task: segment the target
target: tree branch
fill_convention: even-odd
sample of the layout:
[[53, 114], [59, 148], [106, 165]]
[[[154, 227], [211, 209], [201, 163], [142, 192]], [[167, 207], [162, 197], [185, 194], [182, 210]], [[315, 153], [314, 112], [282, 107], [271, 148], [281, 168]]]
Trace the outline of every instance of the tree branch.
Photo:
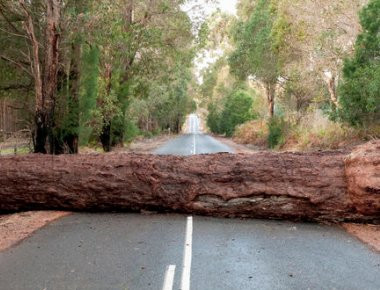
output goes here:
[[32, 84], [10, 84], [12, 85], [4, 86], [0, 86], [0, 91], [19, 90], [26, 89], [30, 89], [32, 86]]
[[30, 76], [33, 77], [33, 74], [22, 65], [22, 63], [16, 61], [4, 55], [0, 54], [0, 59], [2, 59], [9, 62], [15, 66], [19, 68], [25, 72]]
[[4, 19], [12, 29], [15, 33], [20, 34], [20, 32], [17, 28], [6, 16], [3, 10], [3, 8], [2, 10], [0, 6], [0, 13]]

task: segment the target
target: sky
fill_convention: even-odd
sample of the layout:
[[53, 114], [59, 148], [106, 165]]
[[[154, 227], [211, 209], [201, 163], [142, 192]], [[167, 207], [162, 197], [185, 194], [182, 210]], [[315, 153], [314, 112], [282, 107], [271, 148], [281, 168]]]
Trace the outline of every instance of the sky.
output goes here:
[[224, 12], [236, 15], [236, 8], [237, 0], [220, 0], [218, 6], [219, 4], [219, 8]]
[[[199, 23], [199, 17], [203, 18], [209, 16], [213, 13], [219, 9], [223, 12], [229, 14], [236, 15], [236, 5], [238, 0], [216, 0], [212, 1], [202, 0], [189, 0], [187, 4], [183, 6], [183, 10], [187, 12], [193, 23]], [[224, 52], [222, 51], [207, 51], [202, 54], [199, 54], [195, 61], [195, 72], [197, 76], [198, 81], [201, 82], [203, 81], [200, 74], [202, 70], [217, 60], [219, 56]], [[194, 9], [195, 6], [198, 9]]]
[[187, 11], [191, 19], [195, 22], [197, 18], [199, 15], [199, 10], [197, 9], [191, 9], [198, 6], [202, 12], [207, 16], [211, 15], [214, 12], [218, 9], [219, 9], [223, 12], [231, 14], [236, 15], [236, 5], [238, 0], [188, 0], [188, 2], [184, 5], [183, 6], [183, 10]]

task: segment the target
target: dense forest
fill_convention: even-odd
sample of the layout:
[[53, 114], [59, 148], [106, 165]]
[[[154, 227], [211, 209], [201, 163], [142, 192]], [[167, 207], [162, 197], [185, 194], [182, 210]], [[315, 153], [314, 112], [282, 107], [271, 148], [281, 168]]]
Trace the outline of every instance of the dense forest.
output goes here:
[[[357, 142], [380, 137], [380, 0], [351, 0], [335, 1], [319, 0], [315, 1], [307, 0], [298, 1], [282, 0], [240, 0], [236, 17], [221, 13], [216, 13], [208, 20], [207, 25], [210, 34], [208, 48], [215, 51], [223, 46], [223, 54], [203, 72], [203, 81], [199, 91], [203, 106], [208, 108], [208, 126], [212, 132], [234, 137], [240, 142], [278, 149], [319, 149], [343, 147]], [[242, 104], [251, 105], [242, 109]]]
[[[132, 140], [137, 136], [150, 136], [167, 132], [180, 133], [187, 114], [197, 109], [204, 117], [211, 132], [234, 137], [237, 141], [271, 148], [284, 149], [333, 148], [380, 137], [380, 0], [344, 0], [340, 1], [318, 0], [239, 0], [237, 7], [237, 16], [217, 11], [196, 26], [183, 7], [185, 0], [148, 0], [144, 1], [122, 0], [79, 1], [47, 0], [0, 0], [0, 130], [0, 140], [9, 131], [23, 130], [30, 133], [34, 153], [78, 153], [79, 147], [98, 143], [107, 152]], [[218, 58], [197, 76], [196, 59], [211, 53]]]
[[0, 0], [0, 99], [6, 99], [18, 112], [19, 128], [29, 128], [32, 134], [34, 153], [77, 153], [79, 145], [100, 142], [106, 151], [141, 134], [155, 134], [163, 131], [180, 132], [185, 116], [195, 106], [188, 94], [190, 84], [193, 80], [191, 68], [199, 40], [192, 31], [192, 24], [188, 16], [181, 8], [182, 0], [150, 0], [145, 1], [111, 0], [93, 1], [89, 0], [73, 1], [51, 0], [16, 1]]

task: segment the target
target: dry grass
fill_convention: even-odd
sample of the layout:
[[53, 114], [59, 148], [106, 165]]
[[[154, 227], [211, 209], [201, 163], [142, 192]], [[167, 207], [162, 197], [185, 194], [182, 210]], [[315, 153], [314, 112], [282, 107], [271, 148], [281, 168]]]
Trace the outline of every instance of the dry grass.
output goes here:
[[[380, 138], [380, 125], [365, 129], [354, 128], [331, 121], [320, 111], [316, 110], [305, 115], [297, 125], [291, 125], [289, 122], [287, 127], [284, 131], [283, 142], [280, 147], [276, 148], [280, 150], [303, 151], [342, 149], [349, 149], [357, 145], [370, 140]], [[249, 144], [267, 147], [268, 129], [267, 123], [263, 120], [256, 120], [244, 124], [238, 127], [235, 132], [234, 140], [239, 143], [244, 144]]]
[[286, 137], [286, 141], [282, 148], [284, 149], [300, 151], [319, 150], [327, 150], [334, 149], [349, 148], [374, 138], [380, 137], [380, 128], [375, 126], [371, 128], [365, 129], [352, 128], [342, 124], [333, 122], [323, 115], [320, 111], [316, 111], [307, 115], [303, 118], [298, 126], [294, 126], [288, 133]]
[[241, 125], [237, 127], [235, 132], [234, 139], [237, 142], [243, 144], [251, 144], [257, 146], [267, 146], [268, 127], [265, 121], [263, 120], [254, 120], [256, 121], [251, 121]]

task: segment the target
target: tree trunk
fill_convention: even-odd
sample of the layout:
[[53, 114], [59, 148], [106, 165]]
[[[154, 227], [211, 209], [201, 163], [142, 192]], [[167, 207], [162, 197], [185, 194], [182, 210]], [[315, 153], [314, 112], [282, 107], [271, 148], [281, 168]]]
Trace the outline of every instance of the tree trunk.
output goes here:
[[336, 79], [334, 75], [333, 75], [327, 79], [327, 84], [330, 96], [330, 99], [331, 101], [335, 106], [337, 109], [339, 106], [339, 104], [336, 91]]
[[[35, 33], [34, 25], [32, 17], [26, 5], [24, 0], [18, 0], [26, 18], [24, 26], [31, 44], [32, 50], [31, 59], [32, 57], [32, 71], [34, 79], [35, 91], [35, 116], [34, 149], [35, 153], [53, 153], [53, 145], [54, 141], [53, 134], [55, 96], [57, 88], [58, 58], [60, 35], [59, 30], [61, 7], [61, 0], [45, 0], [46, 10], [46, 16], [44, 62], [44, 68], [41, 73], [40, 49], [40, 45]], [[46, 141], [49, 136], [49, 151], [46, 147]]]
[[34, 151], [35, 153], [39, 153], [46, 154], [47, 152], [45, 145], [46, 147], [46, 142], [48, 134], [47, 132], [46, 121], [47, 116], [46, 115], [44, 111], [38, 109], [35, 114], [35, 123], [34, 144]]
[[47, 153], [45, 146], [47, 137], [46, 114], [44, 109], [43, 86], [41, 67], [40, 62], [40, 58], [39, 43], [37, 38], [35, 34], [34, 25], [32, 17], [28, 10], [24, 0], [19, 0], [22, 9], [27, 20], [24, 23], [25, 30], [28, 36], [30, 42], [31, 48], [32, 53], [31, 54], [32, 63], [31, 64], [32, 72], [34, 80], [35, 100], [35, 130], [33, 134], [34, 136], [34, 153]]
[[275, 84], [274, 84], [269, 83], [265, 85], [266, 92], [267, 96], [268, 104], [269, 117], [272, 118], [273, 118], [274, 114], [275, 96]]
[[348, 156], [342, 152], [292, 153], [281, 153], [263, 152], [252, 154], [228, 154], [198, 155], [187, 157], [123, 154], [77, 155], [46, 156], [40, 155], [2, 157], [0, 171], [0, 211], [10, 211], [40, 209], [82, 210], [90, 211], [117, 210], [124, 211], [155, 210], [181, 212], [227, 217], [245, 217], [321, 221], [361, 221], [380, 222], [380, 190], [377, 174], [380, 169], [380, 141], [367, 145], [366, 151], [356, 150], [353, 155]]
[[53, 129], [55, 125], [54, 117], [55, 109], [56, 97], [58, 78], [59, 51], [60, 37], [60, 29], [61, 5], [60, 0], [45, 0], [46, 8], [46, 17], [45, 40], [45, 55], [43, 79], [43, 89], [44, 105], [46, 113], [46, 124], [49, 141], [49, 153], [54, 155], [54, 143], [55, 141]]
[[111, 122], [109, 121], [103, 120], [103, 124], [102, 131], [100, 135], [100, 139], [104, 152], [110, 152], [111, 150]]
[[[102, 131], [99, 137], [100, 140], [102, 144], [103, 149], [106, 153], [111, 151], [111, 129], [112, 121], [107, 118], [107, 116], [103, 116], [103, 122]], [[107, 96], [109, 96], [111, 92], [112, 86], [112, 66], [113, 65], [105, 63], [105, 79], [107, 84], [106, 87], [106, 92]]]

